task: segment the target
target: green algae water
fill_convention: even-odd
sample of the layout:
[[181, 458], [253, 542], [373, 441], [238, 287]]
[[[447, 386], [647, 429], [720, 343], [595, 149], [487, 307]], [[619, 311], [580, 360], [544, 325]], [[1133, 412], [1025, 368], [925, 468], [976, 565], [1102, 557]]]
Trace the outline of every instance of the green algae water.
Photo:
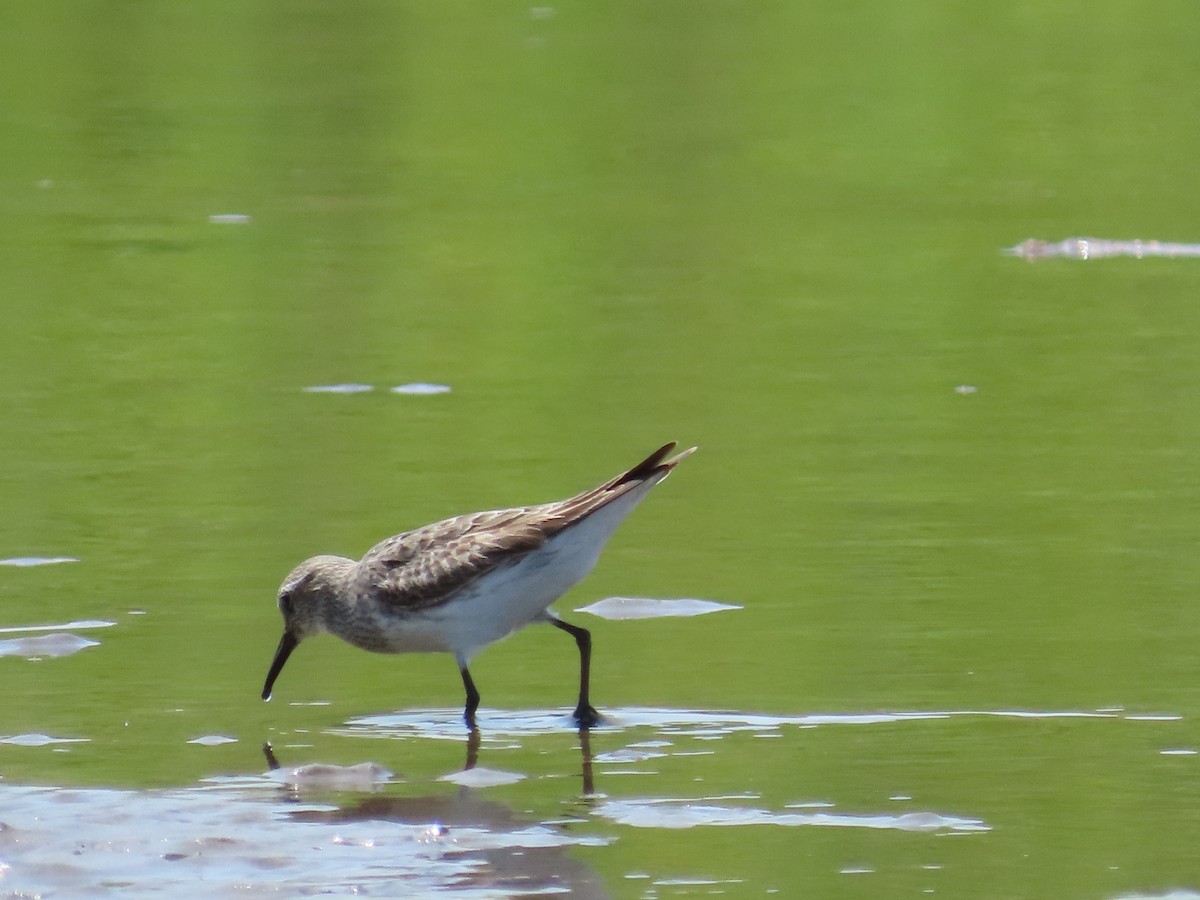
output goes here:
[[[1200, 898], [1200, 557], [1200, 261], [1184, 258], [1018, 259], [1000, 252], [1029, 238], [1200, 242], [1194, 201], [1200, 14], [1191, 3], [759, 3], [486, 4], [459, 2], [13, 2], [0, 11], [0, 679], [0, 890], [52, 894], [233, 893], [511, 896], [569, 890], [586, 897], [754, 896]], [[593, 700], [611, 723], [586, 737], [569, 728], [578, 657], [565, 635], [535, 626], [484, 652], [471, 667], [483, 694], [477, 747], [459, 721], [462, 685], [448, 656], [370, 656], [327, 638], [304, 644], [265, 705], [258, 697], [281, 627], [274, 594], [294, 564], [319, 552], [359, 556], [381, 538], [452, 514], [561, 498], [622, 470], [668, 439], [701, 447], [619, 530], [594, 573], [555, 607], [594, 633]], [[573, 610], [612, 596], [702, 600], [742, 607], [700, 616], [609, 620]]]

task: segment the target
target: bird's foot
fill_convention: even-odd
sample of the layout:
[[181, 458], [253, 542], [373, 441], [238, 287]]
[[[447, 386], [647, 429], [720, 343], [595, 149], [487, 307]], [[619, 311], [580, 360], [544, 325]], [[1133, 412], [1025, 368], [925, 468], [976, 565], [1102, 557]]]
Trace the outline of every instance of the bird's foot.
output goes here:
[[587, 729], [600, 726], [604, 724], [606, 720], [602, 715], [589, 704], [580, 704], [576, 708], [573, 714], [573, 718], [580, 728]]

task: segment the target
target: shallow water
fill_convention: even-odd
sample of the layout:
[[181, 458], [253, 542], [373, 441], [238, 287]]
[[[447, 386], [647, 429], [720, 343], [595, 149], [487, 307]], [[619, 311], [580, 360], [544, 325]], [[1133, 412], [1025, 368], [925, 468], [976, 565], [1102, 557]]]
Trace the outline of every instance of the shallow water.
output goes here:
[[[1045, 803], [1047, 784], [1020, 771], [1050, 765], [1061, 779], [1094, 777], [1086, 752], [1103, 757], [1098, 775], [1115, 759], [1144, 774], [1094, 791], [1097, 802], [1134, 790], [1140, 803], [1177, 815], [1196, 798], [1190, 792], [1171, 801], [1160, 791], [1184, 773], [1153, 762], [1177, 753], [1190, 732], [1180, 716], [1108, 710], [905, 711], [791, 716], [661, 708], [607, 709], [605, 725], [588, 733], [572, 733], [566, 710], [481, 710], [479, 731], [467, 732], [458, 709], [420, 709], [351, 719], [343, 726], [276, 734], [272, 745], [244, 750], [261, 761], [252, 771], [207, 777], [190, 787], [141, 791], [2, 785], [4, 887], [59, 896], [85, 896], [104, 888], [137, 895], [182, 889], [196, 878], [201, 896], [332, 893], [400, 896], [448, 890], [486, 898], [572, 891], [585, 896], [785, 893], [798, 887], [838, 890], [839, 878], [870, 875], [886, 880], [888, 892], [973, 891], [980, 872], [1021, 867], [1024, 803]], [[1104, 864], [1076, 876], [1116, 890], [1140, 854], [1133, 844], [1111, 848]], [[695, 834], [665, 853], [642, 835]], [[307, 762], [323, 754], [361, 761], [345, 765]], [[1048, 839], [1052, 857], [1070, 840], [1066, 833]], [[1067, 818], [1068, 828], [1085, 834], [1092, 824]], [[28, 747], [51, 747], [29, 735]], [[226, 741], [207, 741], [215, 753]]]
[[588, 887], [596, 877], [567, 854], [568, 847], [601, 845], [599, 839], [574, 837], [567, 829], [521, 821], [507, 809], [470, 796], [374, 797], [365, 800], [308, 798], [266, 778], [245, 777], [187, 789], [143, 792], [27, 787], [5, 787], [2, 796], [7, 818], [23, 823], [0, 831], [6, 867], [0, 873], [7, 895], [88, 896], [114, 891], [123, 896], [181, 895], [210, 897], [339, 894], [378, 896], [415, 896], [444, 889], [466, 897], [489, 898], [572, 891], [598, 897]]
[[[1200, 890], [1199, 473], [1200, 267], [1188, 258], [1021, 261], [996, 252], [1027, 235], [1136, 235], [1194, 245], [1200, 12], [1179, 0], [1146, 11], [1118, 3], [723, 4], [711, 1], [538, 6], [322, 0], [148, 4], [9, 0], [0, 32], [0, 272], [0, 823], [0, 893], [482, 895], [572, 890], [585, 896], [1194, 897]], [[560, 498], [618, 472], [670, 438], [701, 446], [620, 530], [595, 571], [557, 610], [594, 631], [594, 699], [609, 721], [584, 741], [565, 719], [578, 668], [573, 642], [553, 629], [532, 628], [485, 652], [471, 666], [484, 698], [477, 741], [462, 727], [460, 677], [445, 657], [375, 657], [326, 639], [299, 648], [267, 705], [257, 698], [281, 627], [274, 596], [287, 571], [313, 553], [360, 554], [384, 536], [452, 514]], [[682, 617], [654, 598], [707, 598], [739, 609]], [[643, 598], [610, 618], [581, 613], [603, 598]]]

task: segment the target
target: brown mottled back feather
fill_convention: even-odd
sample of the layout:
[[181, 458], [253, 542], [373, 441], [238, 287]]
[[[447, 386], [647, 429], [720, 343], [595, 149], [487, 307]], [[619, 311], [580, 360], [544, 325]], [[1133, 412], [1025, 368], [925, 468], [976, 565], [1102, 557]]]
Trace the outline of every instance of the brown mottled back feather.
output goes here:
[[414, 611], [438, 606], [480, 575], [540, 547], [551, 538], [650, 479], [661, 480], [694, 447], [666, 460], [675, 443], [668, 443], [633, 468], [603, 484], [566, 500], [533, 506], [481, 512], [447, 519], [387, 539], [370, 550], [357, 565], [356, 579], [362, 587], [378, 594], [393, 606]]

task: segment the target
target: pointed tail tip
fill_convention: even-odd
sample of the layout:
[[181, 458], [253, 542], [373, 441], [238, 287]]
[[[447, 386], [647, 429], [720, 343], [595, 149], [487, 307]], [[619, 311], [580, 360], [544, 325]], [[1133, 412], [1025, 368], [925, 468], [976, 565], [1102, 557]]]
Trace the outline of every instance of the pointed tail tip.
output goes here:
[[699, 446], [693, 446], [679, 452], [672, 456], [668, 456], [679, 444], [675, 441], [670, 441], [661, 447], [638, 468], [649, 466], [656, 469], [666, 468], [668, 471], [681, 461], [695, 452]]
[[664, 446], [660, 453], [660, 457], [661, 461], [657, 463], [656, 468], [669, 472], [681, 461], [695, 452], [699, 446], [693, 446], [679, 452], [669, 458], [663, 459], [676, 445], [675, 441]]
[[620, 485], [636, 481], [640, 481], [658, 476], [655, 480], [660, 480], [668, 473], [683, 459], [693, 453], [698, 448], [693, 446], [667, 459], [667, 455], [678, 445], [672, 441], [662, 446], [640, 463], [602, 487], [606, 490], [610, 490]]
[[676, 454], [664, 463], [666, 465], [674, 465], [694, 453], [699, 449], [699, 445], [694, 445]]

